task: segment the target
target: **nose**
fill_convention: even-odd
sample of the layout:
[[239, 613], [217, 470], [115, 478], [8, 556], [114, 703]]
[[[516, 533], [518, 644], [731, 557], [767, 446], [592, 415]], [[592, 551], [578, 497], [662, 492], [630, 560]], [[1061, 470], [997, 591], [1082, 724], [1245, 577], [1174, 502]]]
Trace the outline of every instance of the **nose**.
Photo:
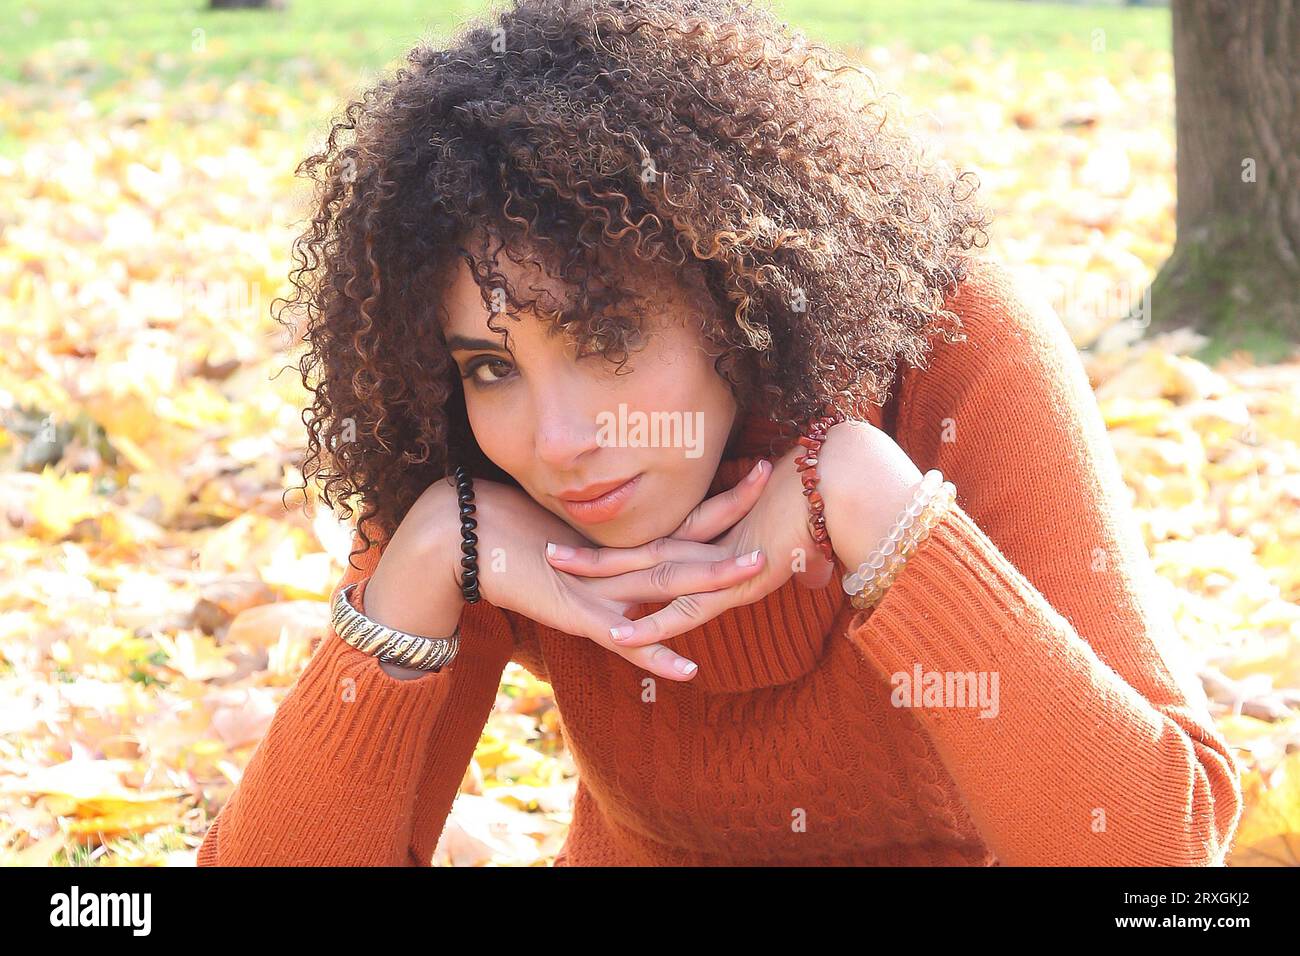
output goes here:
[[539, 462], [559, 473], [574, 473], [581, 457], [599, 446], [597, 416], [571, 392], [552, 389], [549, 395], [540, 397], [537, 402], [538, 414], [536, 425], [535, 456]]

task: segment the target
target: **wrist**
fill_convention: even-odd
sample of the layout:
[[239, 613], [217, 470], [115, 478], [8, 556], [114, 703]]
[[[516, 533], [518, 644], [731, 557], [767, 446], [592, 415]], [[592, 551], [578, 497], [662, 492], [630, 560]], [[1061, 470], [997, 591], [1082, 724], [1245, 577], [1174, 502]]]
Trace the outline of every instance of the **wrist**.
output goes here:
[[851, 569], [858, 566], [890, 531], [924, 477], [918, 467], [888, 435], [866, 422], [847, 421], [831, 426], [821, 449], [819, 467], [826, 525], [835, 554], [844, 565]]
[[[400, 619], [402, 612], [389, 609], [370, 595], [377, 577], [373, 575], [341, 590], [335, 597], [331, 620], [333, 627], [340, 638], [365, 653], [376, 658], [376, 665], [391, 677], [403, 680], [415, 680], [450, 662], [455, 655], [455, 645], [449, 648], [444, 644], [430, 644], [421, 640], [425, 635], [410, 629], [401, 628], [384, 622]], [[417, 635], [415, 643], [399, 631]], [[376, 626], [385, 630], [377, 631]]]
[[[426, 493], [408, 513], [385, 548], [363, 592], [363, 605], [357, 606], [368, 618], [386, 627], [426, 637], [438, 637], [452, 634], [458, 625], [464, 601], [458, 580], [451, 567], [459, 558], [459, 524], [454, 489], [450, 489], [446, 500], [437, 500], [439, 496]], [[412, 587], [410, 582], [419, 580], [422, 586]]]
[[404, 680], [416, 680], [420, 678], [429, 676], [431, 671], [406, 668], [382, 661], [377, 661], [378, 666], [387, 674], [395, 679]]
[[[422, 566], [436, 571], [430, 576], [437, 585], [437, 590], [458, 606], [465, 602], [461, 581], [463, 552], [461, 546], [463, 536], [462, 532], [458, 491], [453, 479], [445, 479], [434, 483], [422, 495], [415, 507], [422, 510], [420, 524], [426, 529], [421, 541], [426, 547], [422, 559]], [[475, 511], [472, 517], [477, 521], [481, 519], [486, 481], [474, 480]], [[478, 527], [474, 531], [477, 537], [482, 529]]]

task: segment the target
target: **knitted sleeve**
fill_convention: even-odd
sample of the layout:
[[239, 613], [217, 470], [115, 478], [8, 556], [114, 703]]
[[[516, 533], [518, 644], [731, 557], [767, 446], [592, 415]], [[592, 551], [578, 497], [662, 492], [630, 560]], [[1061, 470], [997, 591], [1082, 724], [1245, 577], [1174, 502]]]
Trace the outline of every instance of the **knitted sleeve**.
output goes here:
[[[514, 644], [511, 625], [503, 611], [481, 600], [462, 609], [460, 649], [456, 658], [440, 672], [405, 681], [387, 675], [374, 658], [345, 643], [331, 628], [280, 705], [236, 788], [207, 831], [197, 855], [198, 866], [427, 866], [490, 711]], [[357, 581], [353, 604], [364, 613], [364, 591], [383, 548], [378, 543], [355, 559], [361, 568], [349, 566], [333, 592]]]
[[1022, 295], [1005, 267], [986, 262], [965, 282], [951, 307], [962, 317], [968, 341], [936, 347], [929, 365], [903, 394], [899, 443], [922, 471], [936, 466], [957, 486], [957, 503], [908, 562], [876, 608], [853, 615], [849, 637], [872, 666], [895, 685], [893, 702], [912, 709], [951, 774], [982, 837], [1003, 865], [1221, 865], [1230, 848], [1243, 807], [1237, 760], [1213, 723], [1203, 691], [1192, 674], [1131, 511], [1130, 499], [1080, 358], [1050, 306]]

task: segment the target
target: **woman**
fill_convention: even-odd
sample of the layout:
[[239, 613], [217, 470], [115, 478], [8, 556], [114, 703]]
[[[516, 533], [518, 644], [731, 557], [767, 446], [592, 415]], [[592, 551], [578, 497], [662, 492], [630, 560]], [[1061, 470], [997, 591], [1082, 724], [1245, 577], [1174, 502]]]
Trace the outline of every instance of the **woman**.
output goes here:
[[[521, 0], [494, 25], [469, 28], [450, 49], [415, 48], [406, 67], [352, 104], [307, 168], [320, 182], [319, 211], [300, 242], [295, 301], [309, 317], [303, 378], [314, 390], [306, 475], [324, 474], [326, 495], [363, 501], [354, 561], [333, 595], [370, 622], [420, 637], [459, 635], [456, 658], [434, 673], [380, 660], [331, 631], [286, 699], [199, 852], [199, 864], [428, 865], [509, 659], [550, 681], [580, 776], [571, 830], [556, 865], [1221, 864], [1242, 810], [1236, 763], [1178, 653], [1082, 364], [1051, 310], [1020, 295], [1003, 267], [968, 255], [988, 223], [964, 177], [922, 163], [917, 146], [850, 82], [861, 76], [751, 7], [725, 0]], [[873, 604], [849, 601], [878, 542], [897, 531], [931, 469], [957, 492]], [[457, 492], [472, 493], [476, 512], [462, 525]], [[843, 420], [817, 431], [823, 410]], [[477, 552], [462, 562], [462, 530]]]

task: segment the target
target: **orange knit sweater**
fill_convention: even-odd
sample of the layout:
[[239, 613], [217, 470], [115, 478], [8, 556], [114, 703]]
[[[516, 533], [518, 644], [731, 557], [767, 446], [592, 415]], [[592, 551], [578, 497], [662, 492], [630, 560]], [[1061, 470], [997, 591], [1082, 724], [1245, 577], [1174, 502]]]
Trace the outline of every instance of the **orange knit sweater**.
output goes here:
[[[793, 580], [755, 604], [734, 608], [671, 642], [701, 668], [691, 683], [658, 680], [607, 650], [483, 602], [463, 607], [461, 655], [444, 672], [401, 682], [332, 633], [326, 636], [280, 707], [238, 785], [201, 843], [198, 865], [428, 865], [510, 659], [550, 682], [579, 777], [571, 829], [555, 865], [1219, 865], [1230, 848], [1243, 805], [1235, 757], [1211, 721], [1201, 687], [1185, 663], [1081, 361], [1051, 308], [1022, 294], [1004, 266], [979, 259], [947, 304], [962, 318], [967, 341], [950, 345], [938, 336], [927, 368], [905, 370], [895, 438], [922, 471], [938, 467], [958, 488], [957, 503], [871, 612], [853, 609], [841, 588], [842, 563], [827, 588], [810, 592]], [[987, 689], [997, 686], [997, 712], [930, 697], [897, 707], [894, 675], [924, 676], [981, 673]], [[755, 417], [746, 421], [738, 456], [722, 461], [710, 494], [728, 488], [748, 470], [776, 430]], [[375, 546], [338, 583], [358, 582], [357, 606], [382, 546]], [[862, 414], [880, 426], [879, 408]], [[665, 606], [647, 603], [634, 618]]]

